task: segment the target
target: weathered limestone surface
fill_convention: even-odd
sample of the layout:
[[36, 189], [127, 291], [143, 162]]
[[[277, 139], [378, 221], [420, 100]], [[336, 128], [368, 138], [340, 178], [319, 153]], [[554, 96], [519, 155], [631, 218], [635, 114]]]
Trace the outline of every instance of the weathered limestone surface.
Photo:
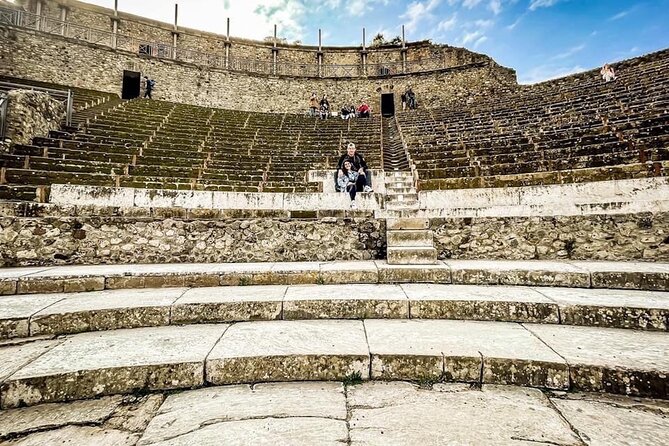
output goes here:
[[611, 288], [621, 288], [643, 290], [669, 290], [669, 264], [663, 263], [620, 262], [572, 262], [575, 266], [592, 273], [592, 283], [594, 287]]
[[614, 260], [668, 261], [669, 257], [669, 217], [666, 212], [648, 212], [617, 215], [552, 216], [538, 217], [483, 217], [471, 218], [431, 219], [431, 226], [433, 230], [439, 259], [483, 259], [538, 260], [564, 259], [585, 260]]
[[384, 283], [423, 283], [427, 282], [442, 283], [451, 283], [451, 270], [449, 266], [439, 262], [433, 265], [391, 265], [384, 261], [377, 261], [379, 283]]
[[590, 276], [589, 272], [568, 263], [553, 261], [524, 261], [502, 260], [495, 261], [485, 260], [449, 260], [443, 262], [451, 268], [452, 282], [463, 284], [491, 284], [514, 285], [532, 285], [578, 287], [590, 287]]
[[372, 377], [376, 379], [425, 379], [500, 384], [514, 384], [555, 388], [568, 388], [569, 382], [567, 366], [565, 362], [530, 332], [518, 324], [466, 321], [417, 320], [404, 321], [398, 320], [388, 321], [366, 320], [365, 324], [372, 361]]
[[669, 327], [669, 293], [630, 290], [596, 289], [575, 289], [542, 287], [535, 289], [540, 293], [559, 305], [562, 324], [610, 327], [615, 328], [628, 328], [658, 330], [667, 331]]
[[407, 284], [402, 287], [409, 299], [411, 307], [411, 317], [421, 319], [465, 319], [484, 320], [519, 321], [553, 323], [559, 323], [558, 307], [555, 303], [535, 289], [523, 287], [452, 285], [428, 284]]
[[69, 404], [46, 404], [32, 407], [0, 411], [0, 438], [22, 434], [40, 430], [59, 428], [72, 424], [91, 424], [100, 423], [111, 415], [121, 403], [122, 397], [116, 396], [112, 397], [105, 397], [98, 400], [76, 401]]
[[53, 445], [76, 446], [134, 446], [138, 438], [138, 434], [131, 433], [118, 430], [87, 426], [69, 426], [59, 429], [36, 433], [24, 438], [7, 444], [14, 446], [36, 446]]
[[[139, 443], [140, 446], [158, 443], [189, 433], [194, 433], [188, 437], [195, 444], [201, 444], [198, 440], [200, 431], [204, 426], [220, 425], [219, 431], [225, 431], [230, 422], [266, 418], [287, 419], [305, 417], [346, 421], [347, 413], [343, 386], [339, 383], [313, 382], [315, 383], [280, 383], [258, 384], [252, 387], [245, 385], [210, 388], [181, 393], [169, 396], [149, 425]], [[299, 426], [294, 437], [299, 438]], [[243, 424], [233, 424], [229, 426], [240, 426]]]
[[128, 393], [140, 389], [153, 390], [199, 386], [203, 384], [204, 359], [226, 329], [227, 325], [144, 328], [135, 330], [119, 330], [102, 333], [85, 333], [69, 337], [55, 347], [15, 373], [2, 385], [0, 398], [3, 408], [17, 407], [23, 404], [33, 405], [39, 403], [92, 397], [117, 393]]
[[354, 284], [356, 285], [306, 286], [293, 286], [288, 288], [283, 307], [284, 319], [346, 319], [387, 318], [409, 318], [409, 302], [405, 293], [398, 286], [386, 285]]
[[57, 100], [47, 93], [27, 90], [13, 90], [8, 93], [8, 100], [6, 138], [10, 139], [14, 144], [31, 144], [34, 136], [46, 136], [50, 130], [56, 130], [60, 128], [60, 123], [65, 111], [62, 100]]
[[64, 298], [62, 295], [53, 294], [49, 295], [34, 295], [29, 298], [23, 297], [3, 297], [0, 301], [0, 339], [16, 337], [25, 337], [29, 336], [29, 320], [31, 316]]
[[258, 218], [254, 219], [190, 220], [186, 219], [152, 219], [125, 217], [52, 217], [38, 218], [0, 217], [0, 266], [14, 266], [84, 264], [142, 263], [237, 262], [370, 260], [380, 258], [385, 247], [385, 221], [371, 218], [325, 218], [313, 220]]
[[[37, 295], [42, 298], [54, 296], [59, 297], [59, 301], [33, 315], [30, 326], [32, 335], [49, 334], [75, 333], [88, 331], [111, 330], [118, 328], [131, 328], [166, 325], [170, 324], [170, 305], [176, 301], [186, 290], [181, 288], [158, 290], [112, 290], [84, 293], [78, 293], [47, 295]], [[36, 296], [26, 296], [22, 299], [29, 301]]]
[[659, 446], [666, 445], [667, 441], [666, 433], [669, 432], [669, 412], [666, 407], [656, 406], [652, 403], [645, 405], [631, 402], [613, 401], [583, 401], [568, 399], [551, 399], [561, 414], [567, 418], [587, 444], [592, 446], [631, 445], [635, 444], [651, 446]]
[[223, 322], [257, 320], [272, 320], [281, 318], [282, 306], [282, 301], [288, 287], [280, 285], [270, 285], [264, 286], [260, 285], [251, 287], [234, 287], [198, 288], [189, 290], [178, 299], [171, 311], [171, 323], [178, 324], [212, 322]]
[[215, 384], [227, 384], [243, 382], [280, 381], [297, 380], [340, 380], [348, 375], [359, 373], [363, 379], [369, 379], [369, 351], [362, 322], [356, 321], [315, 320], [317, 321], [262, 321], [236, 324], [230, 327], [220, 341], [208, 356], [206, 367], [206, 380]]
[[10, 376], [22, 367], [44, 354], [57, 345], [62, 341], [39, 341], [16, 346], [11, 346], [0, 349], [0, 382], [4, 382]]
[[669, 346], [666, 333], [584, 327], [532, 324], [525, 324], [526, 328], [538, 336], [552, 349], [565, 359], [569, 365], [572, 384], [577, 389], [587, 391], [605, 391], [610, 393], [667, 398], [669, 391], [667, 380], [669, 369]]
[[467, 444], [530, 445], [539, 443], [567, 445], [580, 445], [579, 439], [553, 409], [545, 396], [539, 391], [533, 389], [486, 386], [483, 391], [469, 390], [446, 392], [420, 389], [408, 383], [393, 383], [370, 382], [349, 389], [349, 405], [352, 415], [350, 423], [352, 445], [384, 444], [389, 446], [414, 444], [428, 445]]

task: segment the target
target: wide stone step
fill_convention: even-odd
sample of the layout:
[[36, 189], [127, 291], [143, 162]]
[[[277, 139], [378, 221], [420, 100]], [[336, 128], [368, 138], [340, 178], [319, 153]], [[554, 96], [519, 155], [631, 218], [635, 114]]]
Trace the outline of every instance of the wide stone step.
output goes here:
[[392, 247], [389, 245], [387, 249], [387, 258], [389, 264], [400, 265], [426, 265], [435, 264], [437, 261], [437, 252], [435, 248], [422, 246], [410, 246]]
[[190, 388], [214, 385], [279, 381], [342, 380], [348, 379], [456, 381], [474, 384], [509, 384], [550, 389], [592, 391], [666, 398], [669, 380], [669, 346], [667, 334], [598, 328], [515, 323], [429, 320], [307, 320], [303, 321], [260, 321], [231, 324], [192, 325], [173, 327], [143, 328], [74, 335], [0, 349], [3, 365], [0, 390], [0, 406], [4, 409], [49, 402], [94, 398], [105, 395]]
[[388, 248], [401, 247], [420, 247], [433, 248], [433, 243], [434, 239], [432, 230], [387, 230], [387, 244]]
[[437, 262], [433, 265], [392, 265], [384, 261], [253, 263], [189, 264], [141, 264], [4, 268], [0, 269], [0, 295], [94, 291], [108, 289], [185, 287], [204, 287], [236, 285], [364, 283], [408, 283], [415, 282], [449, 284], [516, 285], [591, 288], [612, 288], [669, 291], [669, 264], [642, 262], [535, 261], [483, 260], [449, 260]]
[[344, 319], [446, 319], [527, 322], [665, 331], [669, 331], [669, 293], [622, 290], [421, 284], [393, 285], [352, 284], [348, 285], [274, 285], [262, 286], [110, 290], [80, 293], [63, 293], [16, 296], [0, 298], [0, 339], [22, 338], [32, 336], [50, 336], [85, 332], [157, 326], [263, 320]]

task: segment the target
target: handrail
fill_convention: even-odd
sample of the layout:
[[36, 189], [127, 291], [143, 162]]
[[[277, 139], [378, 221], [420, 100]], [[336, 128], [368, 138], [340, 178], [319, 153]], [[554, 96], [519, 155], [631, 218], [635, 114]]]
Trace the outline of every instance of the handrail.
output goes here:
[[433, 71], [449, 67], [443, 57], [429, 58], [416, 61], [400, 61], [394, 60], [373, 64], [359, 64], [323, 65], [307, 63], [274, 62], [269, 59], [265, 61], [250, 60], [246, 58], [230, 58], [226, 61], [223, 55], [174, 46], [170, 43], [145, 40], [82, 25], [75, 24], [50, 17], [37, 15], [23, 10], [0, 7], [0, 24], [36, 30], [47, 33], [84, 41], [157, 58], [169, 59], [232, 71], [291, 76], [332, 78], [349, 77], [385, 76]]
[[[6, 92], [17, 89], [43, 92], [48, 94], [57, 99], [59, 99], [66, 105], [66, 125], [70, 126], [72, 121], [73, 109], [73, 102], [74, 96], [71, 89], [56, 89], [25, 84], [6, 82], [0, 81], [0, 92]], [[6, 106], [7, 100], [4, 100], [5, 106], [4, 122], [6, 123]]]
[[6, 95], [0, 92], [0, 142], [3, 142], [6, 134], [7, 111], [7, 107], [8, 101]]

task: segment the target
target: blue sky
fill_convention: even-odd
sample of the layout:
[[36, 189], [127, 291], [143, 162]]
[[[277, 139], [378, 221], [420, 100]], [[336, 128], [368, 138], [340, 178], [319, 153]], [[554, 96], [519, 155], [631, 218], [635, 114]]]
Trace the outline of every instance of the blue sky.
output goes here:
[[[279, 26], [279, 36], [306, 44], [317, 44], [318, 28], [323, 29], [324, 45], [360, 45], [362, 37], [362, 28], [366, 27], [368, 39], [381, 31], [388, 39], [401, 33], [401, 25], [405, 24], [407, 41], [429, 39], [434, 42], [463, 47], [490, 55], [500, 64], [516, 69], [520, 83], [532, 83], [597, 67], [604, 63], [629, 58], [669, 47], [669, 0], [620, 1], [615, 0], [295, 0], [179, 0], [179, 21], [181, 25], [225, 34], [225, 17], [231, 17], [231, 32], [233, 36], [261, 39], [272, 34], [274, 22]], [[173, 21], [174, 1], [156, 0], [118, 0], [120, 10], [169, 22]], [[114, 0], [89, 0], [89, 2], [112, 8]]]

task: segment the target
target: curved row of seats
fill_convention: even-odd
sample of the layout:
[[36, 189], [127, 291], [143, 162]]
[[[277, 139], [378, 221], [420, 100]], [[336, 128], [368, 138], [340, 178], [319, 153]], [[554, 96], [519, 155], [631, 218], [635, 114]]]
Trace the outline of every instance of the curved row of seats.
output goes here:
[[594, 71], [536, 85], [523, 87], [514, 93], [460, 107], [442, 107], [400, 113], [399, 123], [414, 164], [418, 170], [422, 190], [556, 183], [574, 181], [592, 181], [622, 177], [666, 175], [669, 157], [669, 50], [656, 53], [616, 65], [618, 77], [615, 81], [607, 83]]

